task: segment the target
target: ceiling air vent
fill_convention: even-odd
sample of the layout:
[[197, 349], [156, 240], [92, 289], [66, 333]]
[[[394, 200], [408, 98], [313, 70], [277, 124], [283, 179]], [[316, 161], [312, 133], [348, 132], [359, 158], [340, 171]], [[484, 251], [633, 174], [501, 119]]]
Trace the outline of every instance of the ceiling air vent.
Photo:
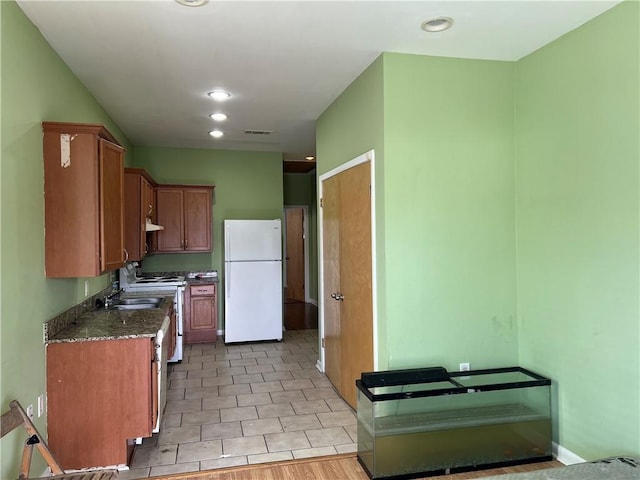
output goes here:
[[249, 135], [269, 135], [273, 132], [272, 131], [264, 130], [246, 130], [245, 129], [244, 134]]

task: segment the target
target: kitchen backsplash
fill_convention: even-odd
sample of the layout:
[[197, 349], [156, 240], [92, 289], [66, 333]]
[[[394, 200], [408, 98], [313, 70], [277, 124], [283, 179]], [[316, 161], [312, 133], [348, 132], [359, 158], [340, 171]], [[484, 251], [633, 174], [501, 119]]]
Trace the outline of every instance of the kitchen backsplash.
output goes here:
[[97, 299], [102, 299], [107, 295], [112, 294], [112, 286], [109, 286], [92, 296], [88, 297], [80, 303], [50, 320], [44, 324], [44, 331], [45, 343], [51, 337], [55, 336], [59, 332], [67, 327], [77, 318], [87, 312], [95, 309], [95, 303]]

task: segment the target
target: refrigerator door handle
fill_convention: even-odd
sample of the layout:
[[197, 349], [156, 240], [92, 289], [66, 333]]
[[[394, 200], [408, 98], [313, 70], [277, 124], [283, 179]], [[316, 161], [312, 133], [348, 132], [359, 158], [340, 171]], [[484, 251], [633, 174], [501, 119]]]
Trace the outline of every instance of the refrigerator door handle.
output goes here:
[[226, 298], [230, 298], [231, 297], [230, 280], [231, 273], [231, 268], [225, 268], [225, 294]]

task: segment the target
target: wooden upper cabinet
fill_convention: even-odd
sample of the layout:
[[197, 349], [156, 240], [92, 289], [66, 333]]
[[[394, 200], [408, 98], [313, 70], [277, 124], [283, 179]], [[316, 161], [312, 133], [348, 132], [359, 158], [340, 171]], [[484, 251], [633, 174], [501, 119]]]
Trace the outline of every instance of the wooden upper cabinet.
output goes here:
[[[143, 187], [145, 190], [145, 201], [142, 207], [146, 209], [145, 214], [145, 221], [150, 220], [152, 224], [157, 224], [157, 207], [155, 190], [156, 186], [155, 182], [149, 177], [146, 183], [143, 180]], [[147, 255], [157, 252], [157, 231], [148, 232], [145, 228], [146, 236], [146, 242], [145, 246]]]
[[212, 221], [212, 190], [208, 188], [184, 188], [184, 215], [185, 251], [200, 251], [204, 252], [212, 250], [212, 244], [211, 237], [212, 231], [211, 227]]
[[164, 230], [157, 232], [157, 253], [175, 253], [206, 252], [212, 250], [212, 186], [171, 186], [161, 185], [156, 190], [157, 214], [158, 224], [163, 226]]
[[47, 278], [80, 277], [93, 277], [121, 267], [125, 261], [124, 238], [124, 149], [104, 126], [95, 124], [81, 124], [50, 122], [43, 122], [43, 142], [45, 209], [45, 273]]
[[169, 188], [165, 187], [158, 187], [156, 190], [156, 196], [158, 215], [158, 224], [163, 226], [164, 230], [158, 233], [157, 238], [157, 246], [158, 252], [184, 252], [184, 223], [183, 219], [184, 203], [184, 197], [182, 189]]
[[125, 248], [128, 254], [128, 261], [139, 261], [147, 254], [153, 252], [155, 232], [146, 232], [146, 223], [149, 219], [152, 223], [156, 223], [155, 198], [155, 183], [145, 170], [137, 168], [125, 168]]

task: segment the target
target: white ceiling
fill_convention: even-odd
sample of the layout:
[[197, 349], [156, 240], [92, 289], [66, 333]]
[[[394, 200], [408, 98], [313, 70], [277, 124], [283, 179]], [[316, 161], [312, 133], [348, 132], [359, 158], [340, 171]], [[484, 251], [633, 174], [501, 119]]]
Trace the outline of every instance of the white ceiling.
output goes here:
[[[480, 59], [518, 60], [617, 4], [620, 0], [472, 1], [445, 0], [441, 1], [211, 1], [202, 7], [186, 7], [169, 0], [107, 1], [18, 0], [19, 5], [55, 50], [135, 145], [274, 151], [285, 152], [289, 158], [300, 158], [315, 151], [314, 122], [339, 94], [383, 51]], [[419, 27], [424, 20], [441, 14], [455, 19], [453, 29], [437, 34], [423, 32]], [[216, 87], [228, 90], [233, 96], [226, 103], [216, 104], [205, 94]], [[216, 111], [226, 112], [229, 120], [217, 125], [207, 115]], [[207, 132], [219, 125], [226, 135], [214, 140]], [[248, 136], [244, 130], [270, 130], [272, 135]]]

